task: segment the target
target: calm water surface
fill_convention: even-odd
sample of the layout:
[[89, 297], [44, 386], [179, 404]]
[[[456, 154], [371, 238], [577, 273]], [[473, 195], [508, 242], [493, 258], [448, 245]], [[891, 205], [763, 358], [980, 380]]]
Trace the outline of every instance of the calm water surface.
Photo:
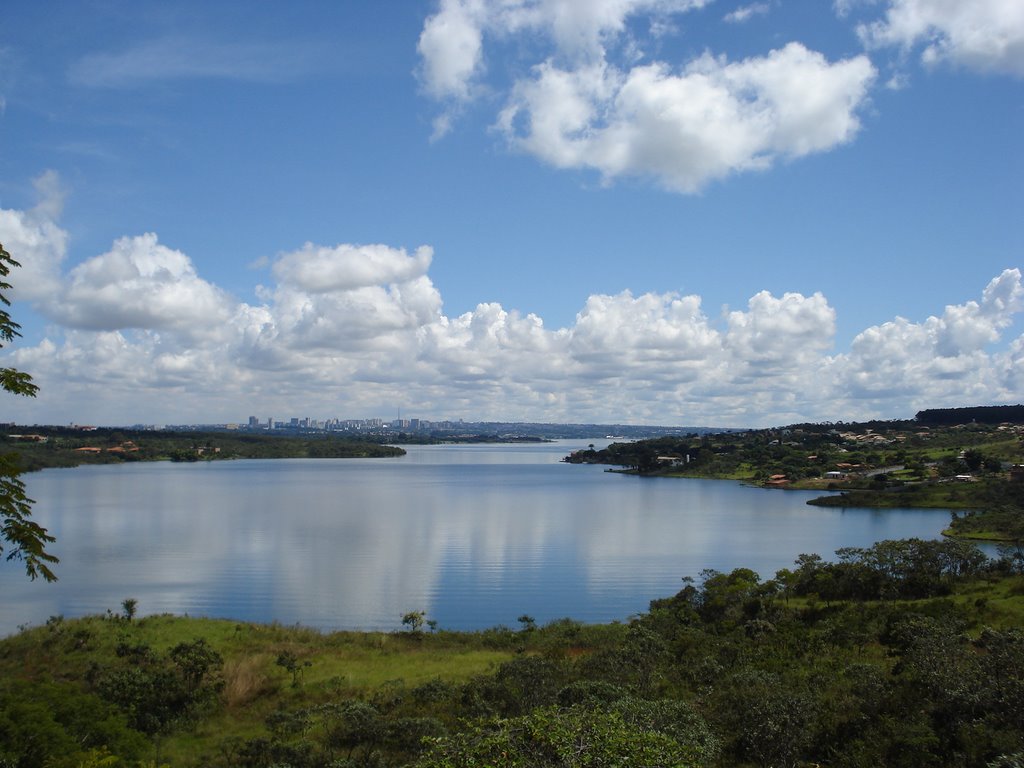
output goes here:
[[25, 477], [37, 520], [58, 539], [51, 549], [60, 558], [58, 583], [28, 582], [16, 562], [0, 566], [5, 592], [0, 610], [0, 635], [59, 613], [68, 617], [119, 609], [123, 598], [137, 598], [141, 614], [167, 612], [306, 625], [326, 629], [395, 629], [405, 611], [424, 610], [444, 628], [468, 629], [515, 623], [526, 612], [542, 623], [565, 615], [588, 622], [624, 619], [647, 608], [649, 600], [678, 592], [681, 576], [698, 576], [701, 570], [749, 567], [768, 578], [802, 552], [829, 555], [842, 546], [867, 546], [884, 538], [936, 537], [950, 518], [947, 510], [830, 510], [804, 504], [815, 493], [768, 491], [723, 481], [640, 478], [607, 473], [603, 467], [566, 465], [559, 458], [591, 441], [565, 441], [538, 445], [414, 446], [400, 459], [316, 460], [254, 460], [192, 464], [150, 463], [43, 471]]

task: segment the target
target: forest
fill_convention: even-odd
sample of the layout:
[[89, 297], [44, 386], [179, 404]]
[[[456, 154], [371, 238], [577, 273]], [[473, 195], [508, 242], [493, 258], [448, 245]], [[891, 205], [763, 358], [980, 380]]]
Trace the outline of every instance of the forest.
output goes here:
[[361, 766], [708, 766], [969, 766], [1011, 768], [1024, 759], [1024, 555], [1011, 547], [998, 559], [988, 559], [968, 542], [908, 540], [840, 550], [827, 560], [809, 553], [767, 580], [747, 569], [704, 573], [698, 583], [685, 580], [677, 594], [653, 600], [647, 613], [606, 625], [584, 625], [567, 618], [540, 627], [528, 614], [509, 626], [468, 633], [447, 631], [421, 611], [409, 611], [397, 633], [322, 633], [303, 628], [160, 615], [146, 616], [131, 597], [104, 615], [66, 621], [59, 616], [0, 641], [0, 765], [22, 768], [98, 766], [213, 766], [319, 768]]

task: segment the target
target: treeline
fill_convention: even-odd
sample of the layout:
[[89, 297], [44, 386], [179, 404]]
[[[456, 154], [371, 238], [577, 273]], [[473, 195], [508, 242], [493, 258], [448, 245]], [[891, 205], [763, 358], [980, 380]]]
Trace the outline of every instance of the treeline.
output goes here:
[[404, 455], [404, 449], [383, 443], [380, 437], [333, 436], [328, 434], [307, 436], [258, 434], [225, 431], [197, 432], [148, 431], [103, 428], [87, 431], [49, 427], [11, 428], [0, 439], [0, 453], [15, 454], [23, 471], [34, 471], [43, 468], [162, 460], [183, 461], [208, 461], [229, 459], [390, 457]]
[[[52, 622], [0, 643], [0, 763], [21, 766], [133, 765], [152, 756], [156, 744], [173, 765], [313, 768], [404, 765], [430, 768], [483, 765], [547, 768], [602, 766], [924, 767], [1010, 768], [1024, 761], [1024, 561], [1018, 553], [992, 561], [962, 542], [909, 540], [838, 550], [835, 562], [807, 554], [769, 580], [749, 570], [709, 571], [625, 624], [585, 625], [564, 619], [539, 628], [529, 615], [520, 616], [518, 629], [500, 627], [477, 633], [425, 632], [422, 613], [402, 632], [366, 641], [362, 657], [386, 658], [395, 670], [411, 671], [439, 652], [502, 653], [505, 660], [487, 673], [441, 676], [408, 684], [394, 675], [369, 686], [351, 655], [340, 676], [327, 672], [346, 639], [267, 628], [262, 645], [251, 645], [258, 629], [245, 625], [186, 642], [172, 621], [109, 615], [106, 619]], [[148, 622], [159, 622], [172, 639], [161, 652], [145, 640]]]
[[[564, 459], [570, 463], [592, 463], [622, 466], [640, 474], [682, 473], [692, 476], [721, 477], [741, 477], [745, 479], [765, 479], [774, 473], [782, 473], [793, 478], [818, 477], [838, 460], [838, 451], [843, 443], [833, 428], [810, 430], [794, 427], [773, 430], [654, 438], [632, 442], [613, 443], [602, 449], [589, 448], [577, 451]], [[881, 461], [882, 454], [875, 448], [862, 451], [842, 453], [842, 459], [847, 461], [870, 460]]]
[[948, 426], [975, 423], [983, 424], [1024, 423], [1024, 405], [1004, 405], [1000, 406], [984, 406], [938, 409], [928, 409], [920, 411], [915, 415], [915, 420], [918, 424], [930, 426]]
[[673, 436], [610, 444], [606, 448], [578, 450], [564, 459], [568, 462], [618, 465], [642, 474], [679, 474], [761, 480], [779, 473], [791, 481], [821, 477], [825, 472], [839, 468], [866, 470], [900, 464], [913, 474], [908, 479], [926, 479], [931, 465], [941, 474], [951, 475], [961, 471], [999, 472], [1003, 461], [1016, 462], [1024, 458], [1024, 447], [1013, 431], [980, 423], [957, 429], [943, 428], [926, 429], [909, 421], [809, 424], [742, 432]]

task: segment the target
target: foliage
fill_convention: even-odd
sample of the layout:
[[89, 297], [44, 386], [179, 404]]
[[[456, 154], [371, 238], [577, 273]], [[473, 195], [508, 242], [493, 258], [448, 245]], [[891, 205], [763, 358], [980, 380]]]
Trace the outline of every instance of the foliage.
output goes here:
[[956, 583], [966, 577], [976, 577], [985, 572], [989, 565], [986, 556], [970, 543], [954, 540], [934, 540], [909, 539], [880, 542], [868, 548], [843, 548], [835, 552], [839, 560], [828, 564], [816, 556], [802, 555], [797, 561], [798, 569], [785, 574], [786, 588], [793, 594], [801, 596], [815, 595], [824, 600], [852, 599], [867, 600], [900, 598], [911, 599], [940, 596], [951, 593]]
[[304, 669], [312, 666], [312, 662], [307, 660], [300, 663], [298, 656], [293, 652], [288, 649], [279, 653], [275, 663], [291, 674], [292, 678], [291, 684], [293, 688], [299, 687], [302, 673]]
[[454, 768], [473, 765], [499, 765], [511, 768], [597, 768], [607, 766], [695, 766], [690, 752], [668, 734], [637, 721], [627, 722], [621, 713], [573, 707], [566, 709], [546, 707], [535, 709], [525, 716], [511, 719], [492, 719], [479, 722], [454, 736], [435, 740], [431, 752], [416, 763], [417, 768]]
[[22, 768], [50, 767], [57, 768], [73, 768], [107, 751], [129, 759], [141, 757], [146, 749], [146, 739], [130, 729], [122, 716], [111, 706], [95, 695], [84, 692], [72, 685], [41, 681], [37, 682], [13, 681], [0, 686], [0, 765]]
[[[20, 325], [13, 321], [5, 307], [10, 306], [10, 301], [4, 292], [9, 291], [13, 286], [6, 280], [10, 273], [11, 268], [21, 266], [18, 262], [13, 259], [8, 251], [0, 243], [0, 341], [9, 343], [20, 336]], [[32, 383], [29, 375], [12, 368], [0, 368], [0, 386], [6, 391], [16, 394], [34, 397], [38, 388]]]
[[985, 499], [984, 510], [970, 510], [955, 517], [951, 522], [949, 532], [957, 536], [994, 538], [1018, 544], [1024, 544], [1024, 482], [1017, 481], [1005, 484], [1004, 486], [989, 489]]
[[131, 622], [134, 618], [137, 612], [138, 602], [136, 598], [127, 598], [122, 601], [122, 616], [126, 621]]
[[94, 689], [103, 698], [122, 710], [133, 728], [149, 735], [164, 734], [199, 717], [205, 707], [214, 703], [223, 683], [217, 674], [223, 659], [203, 638], [189, 642], [179, 643], [166, 654], [158, 654], [145, 644], [132, 645], [124, 640], [117, 647], [117, 656], [125, 662], [90, 670]]
[[[47, 581], [57, 580], [49, 565], [59, 562], [56, 557], [46, 552], [45, 546], [55, 541], [46, 530], [31, 520], [31, 505], [33, 501], [26, 496], [17, 454], [2, 454], [0, 461], [0, 535], [8, 547], [7, 559], [22, 561], [31, 580], [41, 577]], [[5, 293], [13, 287], [6, 280], [12, 267], [20, 266], [0, 244], [0, 341], [9, 343], [19, 336], [19, 325], [13, 321], [4, 307], [11, 305]], [[35, 397], [37, 390], [29, 375], [12, 368], [0, 368], [0, 386], [5, 391], [24, 396]]]
[[422, 611], [412, 611], [406, 613], [402, 616], [401, 623], [410, 632], [416, 634], [421, 633], [426, 620], [426, 614]]
[[0, 537], [7, 543], [7, 560], [19, 560], [24, 563], [28, 577], [33, 580], [39, 577], [51, 582], [58, 579], [49, 566], [58, 562], [58, 558], [45, 550], [46, 545], [54, 542], [55, 538], [47, 534], [47, 530], [31, 519], [31, 500], [25, 494], [24, 483], [20, 480], [21, 471], [15, 462], [17, 458], [8, 454], [0, 456], [0, 521]]

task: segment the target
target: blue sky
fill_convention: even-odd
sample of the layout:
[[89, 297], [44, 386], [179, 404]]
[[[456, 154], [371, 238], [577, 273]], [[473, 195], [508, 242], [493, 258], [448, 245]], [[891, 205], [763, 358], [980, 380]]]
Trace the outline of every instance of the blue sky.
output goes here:
[[24, 337], [1, 352], [4, 362], [31, 373], [41, 390], [37, 399], [4, 398], [2, 420], [34, 423], [165, 423], [244, 421], [247, 417], [394, 418], [581, 421], [738, 426], [910, 416], [920, 408], [1024, 401], [1021, 255], [1024, 250], [1024, 9], [1018, 0], [837, 0], [833, 2], [690, 0], [451, 0], [422, 2], [272, 3], [11, 2], [0, 13], [0, 241], [23, 266], [12, 274], [14, 313]]

